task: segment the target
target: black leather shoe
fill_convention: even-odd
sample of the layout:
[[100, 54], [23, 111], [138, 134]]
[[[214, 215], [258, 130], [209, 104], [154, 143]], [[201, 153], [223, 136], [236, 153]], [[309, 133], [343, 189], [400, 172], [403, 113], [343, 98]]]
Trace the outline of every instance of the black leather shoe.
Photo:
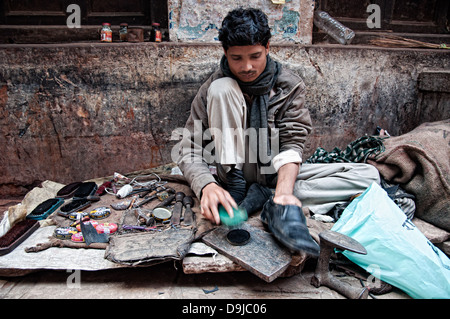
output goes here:
[[263, 208], [264, 204], [272, 195], [272, 191], [268, 188], [257, 183], [253, 183], [249, 188], [247, 192], [246, 196], [243, 201], [239, 203], [239, 207], [244, 208], [247, 212], [249, 214], [259, 211]]
[[292, 251], [301, 251], [314, 256], [318, 256], [320, 248], [318, 244], [313, 239], [310, 234], [306, 224], [306, 219], [300, 206], [292, 205], [280, 205], [273, 202], [273, 198], [270, 198], [264, 205], [261, 215], [261, 219], [263, 223], [267, 224], [270, 231], [280, 242]]

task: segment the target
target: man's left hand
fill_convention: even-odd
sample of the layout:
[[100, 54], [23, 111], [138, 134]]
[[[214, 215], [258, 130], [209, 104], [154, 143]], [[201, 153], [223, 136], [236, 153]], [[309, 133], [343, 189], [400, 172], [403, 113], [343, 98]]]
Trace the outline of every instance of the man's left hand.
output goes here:
[[273, 199], [274, 203], [282, 205], [296, 205], [301, 207], [302, 205], [301, 201], [297, 197], [293, 195], [294, 186], [299, 169], [300, 164], [296, 163], [287, 163], [280, 168], [278, 172], [278, 179], [274, 197]]
[[282, 205], [296, 205], [302, 207], [302, 203], [301, 202], [297, 197], [292, 194], [282, 194], [278, 195], [276, 193], [273, 199], [274, 203]]

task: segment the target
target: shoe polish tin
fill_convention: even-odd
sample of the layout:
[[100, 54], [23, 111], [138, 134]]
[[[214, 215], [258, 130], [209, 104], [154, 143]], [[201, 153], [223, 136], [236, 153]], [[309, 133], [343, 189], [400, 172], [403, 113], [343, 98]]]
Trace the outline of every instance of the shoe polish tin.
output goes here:
[[156, 207], [152, 212], [152, 216], [153, 214], [154, 218], [160, 221], [165, 221], [170, 219], [172, 215], [172, 212], [168, 209], [164, 207]]
[[246, 245], [249, 241], [251, 237], [249, 232], [243, 229], [232, 229], [234, 230], [230, 230], [226, 235], [227, 240], [231, 245], [240, 246]]

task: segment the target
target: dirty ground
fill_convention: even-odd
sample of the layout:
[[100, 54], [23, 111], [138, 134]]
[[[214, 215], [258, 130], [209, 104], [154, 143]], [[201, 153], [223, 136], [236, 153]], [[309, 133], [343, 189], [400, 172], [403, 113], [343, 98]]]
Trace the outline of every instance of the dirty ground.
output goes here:
[[[90, 299], [135, 299], [139, 298], [160, 299], [232, 299], [236, 300], [247, 299], [345, 299], [345, 297], [332, 290], [325, 287], [316, 288], [310, 284], [315, 265], [311, 264], [306, 266], [303, 272], [288, 278], [278, 278], [269, 284], [246, 271], [242, 272], [191, 274], [184, 274], [182, 268], [171, 262], [149, 267], [95, 271], [84, 271], [77, 273], [72, 270], [66, 271], [59, 271], [45, 270], [18, 277], [0, 277], [0, 299], [51, 299], [55, 298], [70, 299], [76, 295], [86, 297]], [[379, 299], [411, 299], [406, 294], [394, 288], [393, 292], [375, 297]], [[352, 276], [339, 277], [356, 287], [360, 287], [360, 281]]]
[[[192, 274], [185, 273], [179, 261], [170, 261], [148, 267], [124, 267], [104, 270], [88, 271], [67, 271], [67, 267], [63, 267], [58, 270], [45, 270], [14, 277], [10, 274], [6, 277], [0, 277], [0, 299], [51, 299], [55, 298], [70, 299], [75, 296], [84, 296], [94, 299], [134, 299], [138, 298], [161, 299], [225, 299], [229, 300], [256, 299], [344, 299], [344, 296], [323, 286], [316, 288], [310, 283], [316, 266], [315, 260], [307, 260], [301, 272], [287, 277], [280, 277], [269, 283], [246, 271], [220, 272]], [[448, 233], [434, 227], [429, 231], [429, 224], [417, 221], [417, 225], [427, 236], [433, 242], [441, 243], [448, 240]], [[410, 297], [398, 289], [394, 288], [390, 293], [376, 296], [377, 299], [410, 299]], [[343, 272], [333, 272], [342, 281], [348, 282], [354, 287], [361, 287], [361, 282], [356, 278]], [[0, 212], [20, 201], [22, 199], [13, 199], [0, 201]]]
[[[135, 299], [139, 298], [158, 299], [232, 299], [236, 300], [245, 299], [346, 299], [342, 295], [324, 286], [316, 288], [310, 284], [316, 265], [315, 259], [307, 260], [301, 273], [285, 278], [280, 277], [269, 283], [246, 271], [239, 271], [216, 273], [187, 274], [183, 272], [183, 268], [179, 261], [170, 261], [146, 267], [133, 267], [93, 271], [55, 270], [39, 270], [28, 273], [22, 273], [17, 276], [0, 276], [0, 299], [72, 299], [75, 295], [88, 297], [90, 299]], [[410, 299], [410, 297], [395, 287], [392, 292], [374, 297], [378, 299]], [[335, 273], [341, 281], [345, 281], [357, 288], [361, 287], [361, 282], [356, 278], [341, 271]], [[22, 199], [1, 200], [0, 204], [3, 212], [5, 207], [18, 203]]]

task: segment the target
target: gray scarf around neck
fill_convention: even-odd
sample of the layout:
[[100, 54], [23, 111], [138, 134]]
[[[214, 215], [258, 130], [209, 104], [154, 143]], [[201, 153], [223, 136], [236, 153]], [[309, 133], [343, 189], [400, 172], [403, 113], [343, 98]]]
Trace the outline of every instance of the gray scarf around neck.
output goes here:
[[[259, 141], [259, 129], [265, 129], [267, 133], [267, 144], [262, 143], [261, 147], [266, 148], [267, 155], [271, 156], [270, 143], [270, 135], [268, 129], [268, 109], [270, 92], [274, 86], [281, 71], [281, 64], [271, 59], [271, 57], [267, 54], [267, 61], [265, 70], [260, 75], [258, 78], [251, 82], [241, 82], [231, 71], [226, 56], [224, 55], [221, 60], [220, 65], [221, 69], [225, 76], [230, 77], [236, 80], [241, 88], [242, 92], [252, 97], [253, 101], [250, 110], [250, 127], [255, 128], [257, 133], [258, 139]], [[253, 148], [255, 145], [251, 145]], [[258, 157], [258, 163], [259, 161], [259, 155]]]

